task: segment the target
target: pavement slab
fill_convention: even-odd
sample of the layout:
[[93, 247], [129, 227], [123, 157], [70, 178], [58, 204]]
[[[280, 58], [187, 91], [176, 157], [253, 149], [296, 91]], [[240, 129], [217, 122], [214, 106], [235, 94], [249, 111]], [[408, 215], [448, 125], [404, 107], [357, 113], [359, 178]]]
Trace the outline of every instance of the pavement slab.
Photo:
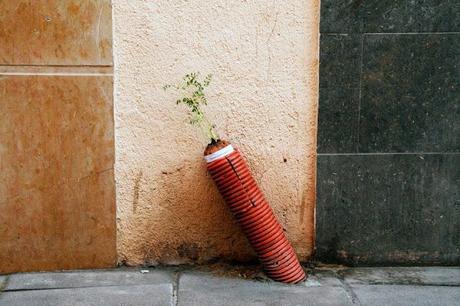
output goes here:
[[[262, 282], [242, 279], [210, 276], [209, 274], [191, 273], [184, 273], [180, 278], [178, 288], [178, 305], [270, 305], [352, 305], [352, 302], [344, 288], [338, 285], [323, 285], [320, 278], [313, 277], [308, 281], [304, 283], [296, 285], [285, 285], [280, 283], [270, 282]], [[334, 283], [331, 279], [326, 281]]]
[[313, 283], [317, 282], [322, 286], [342, 286], [343, 284], [339, 277], [337, 273], [332, 271], [317, 271], [313, 270], [308, 273], [308, 277], [306, 283], [308, 284], [309, 282]]
[[309, 276], [306, 282], [294, 286], [271, 281], [257, 273], [258, 268], [249, 268], [229, 266], [224, 268], [215, 266], [199, 267], [182, 267], [171, 268], [150, 268], [146, 270], [123, 268], [111, 270], [93, 270], [41, 273], [24, 273], [0, 276], [0, 306], [71, 305], [144, 305], [278, 305], [282, 306], [299, 305], [391, 305], [459, 305], [460, 297], [460, 267], [404, 267], [349, 268], [341, 266], [324, 266], [309, 270]]
[[7, 276], [0, 275], [0, 288], [6, 283], [7, 277]]
[[170, 284], [158, 284], [156, 285], [144, 285], [122, 286], [82, 288], [57, 289], [41, 290], [17, 291], [7, 291], [0, 295], [0, 306], [53, 306], [57, 305], [88, 306], [122, 305], [126, 306], [131, 305], [172, 305], [172, 298], [173, 286]]
[[11, 275], [7, 284], [4, 290], [31, 290], [46, 289], [69, 288], [95, 287], [118, 286], [144, 285], [161, 284], [171, 284], [173, 281], [173, 273], [168, 271], [155, 269], [142, 270], [146, 273], [141, 273], [140, 269], [121, 269], [117, 270], [103, 270], [59, 272], [43, 273], [23, 273]]
[[5, 288], [7, 283], [8, 278], [6, 277], [8, 276], [4, 276], [0, 275], [0, 295]]
[[460, 286], [460, 267], [378, 267], [370, 268], [357, 268], [347, 269], [342, 272], [345, 282], [351, 285], [356, 284], [394, 284], [425, 285], [459, 286]]
[[438, 306], [460, 305], [460, 288], [451, 286], [423, 286], [401, 285], [359, 285], [357, 286], [352, 286], [352, 288], [361, 305], [384, 306], [416, 305], [419, 306]]

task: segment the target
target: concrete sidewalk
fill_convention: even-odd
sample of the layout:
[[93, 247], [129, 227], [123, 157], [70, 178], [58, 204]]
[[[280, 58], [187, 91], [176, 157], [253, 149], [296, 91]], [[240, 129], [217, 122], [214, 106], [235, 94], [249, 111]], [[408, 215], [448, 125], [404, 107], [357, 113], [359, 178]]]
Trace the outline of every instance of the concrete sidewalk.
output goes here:
[[324, 266], [309, 270], [309, 278], [305, 283], [296, 285], [285, 285], [267, 280], [257, 267], [233, 267], [232, 266], [194, 267], [129, 269], [78, 271], [51, 273], [29, 273], [0, 276], [0, 305], [164, 305], [460, 305], [460, 267], [447, 267], [407, 268], [397, 267], [375, 268], [348, 268], [337, 266]]

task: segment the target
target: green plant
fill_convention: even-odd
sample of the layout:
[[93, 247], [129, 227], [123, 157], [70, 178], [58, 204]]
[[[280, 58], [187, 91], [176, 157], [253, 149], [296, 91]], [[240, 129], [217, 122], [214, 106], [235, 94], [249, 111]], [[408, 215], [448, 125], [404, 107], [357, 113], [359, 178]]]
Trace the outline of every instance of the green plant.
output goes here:
[[209, 86], [212, 78], [212, 74], [208, 74], [201, 82], [199, 73], [190, 73], [185, 75], [180, 83], [175, 85], [169, 84], [163, 87], [164, 90], [170, 89], [174, 89], [181, 94], [180, 98], [176, 100], [176, 105], [183, 104], [189, 108], [189, 123], [198, 126], [209, 140], [211, 143], [215, 143], [220, 139], [215, 129], [215, 125], [211, 123], [205, 115], [202, 107], [207, 105], [207, 99], [204, 92], [205, 88]]

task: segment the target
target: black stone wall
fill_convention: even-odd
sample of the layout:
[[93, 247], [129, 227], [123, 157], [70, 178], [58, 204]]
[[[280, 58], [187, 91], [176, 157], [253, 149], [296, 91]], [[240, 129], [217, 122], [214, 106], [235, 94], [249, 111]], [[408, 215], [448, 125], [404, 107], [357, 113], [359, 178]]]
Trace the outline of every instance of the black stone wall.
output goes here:
[[413, 264], [460, 264], [460, 1], [418, 0], [395, 1], [385, 0], [322, 0], [321, 18], [319, 127], [318, 131], [317, 230], [317, 259], [327, 262], [337, 262], [356, 265]]

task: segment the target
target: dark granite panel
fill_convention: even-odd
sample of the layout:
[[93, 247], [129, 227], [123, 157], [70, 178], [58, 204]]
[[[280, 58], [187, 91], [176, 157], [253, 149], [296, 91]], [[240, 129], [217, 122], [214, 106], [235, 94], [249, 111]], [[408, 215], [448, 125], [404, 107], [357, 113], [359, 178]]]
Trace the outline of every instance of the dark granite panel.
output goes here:
[[442, 0], [413, 0], [409, 1], [381, 0], [375, 0], [371, 1], [363, 1], [362, 14], [364, 31], [368, 33], [379, 32], [392, 32], [396, 33], [417, 32], [453, 32], [460, 31], [460, 1], [456, 0], [440, 1]]
[[438, 35], [434, 34], [408, 35], [382, 35], [365, 35], [362, 84], [362, 94], [360, 115], [359, 152], [460, 152], [460, 51], [460, 34]]
[[320, 88], [320, 101], [319, 106], [318, 129], [317, 153], [351, 153], [357, 151], [358, 131], [358, 117], [359, 91], [352, 89], [344, 89], [336, 90], [328, 88]]
[[318, 152], [326, 153], [333, 152], [356, 152], [358, 135], [359, 94], [361, 61], [362, 39], [362, 35], [342, 35], [326, 34], [321, 36], [320, 57], [320, 96], [319, 111], [318, 134]]
[[433, 32], [456, 32], [460, 31], [460, 1], [420, 0], [403, 1], [387, 0], [322, 0], [321, 9], [321, 33], [382, 33]]
[[362, 4], [363, 0], [321, 0], [321, 10], [320, 33], [361, 33], [363, 28], [362, 13]]
[[341, 88], [359, 88], [360, 77], [362, 42], [362, 35], [336, 34], [322, 34], [320, 41], [320, 87]]
[[426, 155], [406, 154], [397, 154], [373, 155], [318, 155], [318, 164], [317, 237], [317, 258], [322, 261], [337, 262], [355, 265], [380, 264], [460, 264], [460, 154], [430, 154]]

